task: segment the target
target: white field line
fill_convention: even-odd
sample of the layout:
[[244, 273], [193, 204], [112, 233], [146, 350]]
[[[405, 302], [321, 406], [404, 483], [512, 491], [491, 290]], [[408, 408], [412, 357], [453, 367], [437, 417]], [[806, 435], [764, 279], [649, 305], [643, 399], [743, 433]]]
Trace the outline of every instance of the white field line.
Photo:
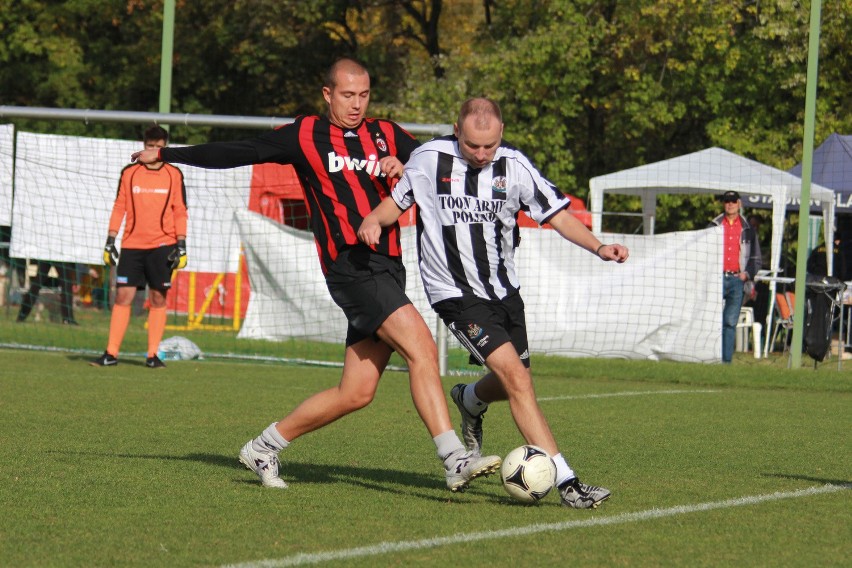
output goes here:
[[374, 545], [315, 553], [301, 553], [278, 559], [269, 559], [223, 566], [222, 568], [276, 568], [290, 566], [300, 566], [338, 560], [347, 560], [412, 550], [429, 549], [456, 544], [516, 537], [540, 533], [566, 531], [572, 529], [628, 523], [741, 506], [755, 505], [767, 502], [806, 497], [837, 492], [852, 489], [852, 484], [833, 485], [828, 484], [800, 490], [742, 497], [721, 501], [678, 506], [662, 509], [654, 509], [605, 517], [596, 517], [591, 519], [532, 525], [507, 529], [468, 533], [461, 533], [449, 536], [410, 541], [383, 542]]
[[615, 397], [628, 396], [662, 395], [685, 394], [694, 394], [715, 393], [722, 392], [718, 390], [659, 390], [655, 391], [628, 391], [609, 393], [578, 395], [572, 395], [548, 397], [539, 397], [537, 400], [541, 402], [545, 401], [570, 400], [591, 399]]

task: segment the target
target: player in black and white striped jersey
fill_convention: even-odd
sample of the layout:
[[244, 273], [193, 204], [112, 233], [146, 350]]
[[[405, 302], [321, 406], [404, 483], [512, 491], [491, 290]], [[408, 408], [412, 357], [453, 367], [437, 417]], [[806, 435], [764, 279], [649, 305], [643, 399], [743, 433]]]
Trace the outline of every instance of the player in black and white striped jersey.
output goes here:
[[608, 261], [625, 262], [630, 252], [621, 244], [603, 244], [566, 209], [571, 201], [546, 180], [521, 152], [502, 141], [503, 125], [499, 106], [489, 99], [477, 98], [466, 101], [461, 107], [454, 135], [431, 140], [414, 151], [405, 166], [403, 177], [389, 196], [362, 223], [357, 236], [368, 245], [378, 242], [384, 227], [392, 226], [402, 212], [417, 203], [420, 270], [429, 302], [449, 328], [470, 352], [472, 361], [488, 366], [489, 372], [474, 384], [454, 386], [451, 395], [462, 415], [462, 428], [468, 449], [482, 451], [482, 416], [490, 403], [508, 399], [514, 420], [527, 443], [544, 448], [553, 458], [557, 468], [556, 482], [564, 505], [576, 508], [593, 508], [610, 496], [610, 490], [581, 483], [560, 451], [535, 397], [530, 368], [524, 309], [514, 264], [514, 252], [520, 241], [515, 215], [522, 209], [540, 224], [549, 223], [562, 237]]
[[432, 141], [420, 151], [415, 151], [405, 171], [406, 181], [393, 193], [396, 205], [405, 210], [416, 202], [421, 220], [419, 240], [421, 247], [420, 267], [430, 305], [448, 299], [471, 295], [487, 300], [500, 300], [518, 293], [519, 283], [514, 267], [514, 252], [518, 237], [516, 214], [523, 207], [534, 219], [547, 220], [569, 205], [570, 201], [541, 175], [523, 154], [505, 143], [493, 148], [494, 160], [478, 166], [457, 154], [458, 143], [456, 136], [446, 136]]

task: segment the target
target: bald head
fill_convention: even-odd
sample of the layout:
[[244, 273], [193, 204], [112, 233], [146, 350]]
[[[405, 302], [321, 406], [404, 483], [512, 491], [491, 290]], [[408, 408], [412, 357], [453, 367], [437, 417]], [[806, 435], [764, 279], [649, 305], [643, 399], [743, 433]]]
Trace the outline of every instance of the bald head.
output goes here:
[[457, 125], [463, 125], [469, 116], [471, 119], [471, 126], [478, 129], [483, 129], [488, 128], [489, 124], [494, 120], [502, 123], [502, 114], [499, 107], [496, 102], [486, 98], [485, 97], [467, 99], [462, 105], [459, 114]]
[[336, 125], [346, 129], [356, 129], [361, 123], [368, 108], [370, 91], [370, 76], [364, 65], [351, 58], [343, 58], [336, 61], [327, 72], [323, 89], [323, 95], [329, 107], [328, 114], [329, 120]]
[[369, 76], [369, 72], [365, 66], [353, 58], [344, 57], [337, 60], [330, 66], [324, 78], [324, 87], [332, 90], [336, 87], [343, 77], [348, 76], [361, 76], [365, 75]]
[[460, 109], [458, 121], [454, 127], [455, 134], [458, 139], [459, 151], [471, 167], [478, 168], [483, 168], [493, 160], [502, 139], [503, 128], [502, 117], [499, 107], [495, 102], [485, 98], [473, 98], [464, 102]]

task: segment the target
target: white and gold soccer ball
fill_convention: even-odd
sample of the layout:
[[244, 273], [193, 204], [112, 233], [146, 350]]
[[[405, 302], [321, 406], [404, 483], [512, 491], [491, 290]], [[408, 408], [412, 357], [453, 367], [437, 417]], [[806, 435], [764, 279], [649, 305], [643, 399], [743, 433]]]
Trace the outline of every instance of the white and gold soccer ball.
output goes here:
[[548, 494], [555, 484], [556, 466], [548, 453], [540, 447], [529, 445], [523, 445], [511, 451], [502, 462], [501, 471], [501, 477], [504, 488], [510, 496], [523, 503], [532, 504], [542, 499]]

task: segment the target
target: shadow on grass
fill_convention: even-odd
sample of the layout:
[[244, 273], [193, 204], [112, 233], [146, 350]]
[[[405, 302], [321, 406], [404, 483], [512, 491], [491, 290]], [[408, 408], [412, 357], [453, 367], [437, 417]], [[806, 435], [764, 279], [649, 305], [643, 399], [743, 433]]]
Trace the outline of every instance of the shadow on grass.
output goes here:
[[[438, 489], [446, 489], [443, 469], [436, 461], [434, 474], [426, 475], [410, 471], [356, 466], [283, 462], [281, 466], [280, 475], [287, 483], [302, 484], [345, 484], [382, 492], [409, 496], [413, 494], [408, 488], [433, 490]], [[111, 454], [96, 452], [71, 452], [55, 450], [48, 453], [67, 454], [82, 454], [108, 458], [166, 461], [186, 461], [246, 472], [246, 478], [234, 478], [235, 483], [260, 486], [259, 481], [253, 472], [249, 472], [236, 456], [229, 456], [217, 454], [193, 453], [181, 455], [131, 454], [127, 453]], [[450, 496], [457, 497], [461, 494], [453, 494], [448, 491], [443, 497], [428, 493], [414, 493], [420, 498], [438, 502], [446, 502]], [[466, 493], [481, 494], [475, 485], [492, 482], [483, 478], [475, 479]]]
[[852, 481], [850, 480], [831, 479], [802, 475], [775, 473], [764, 473], [764, 477], [772, 477], [784, 479], [790, 479], [829, 484], [837, 486], [844, 486], [848, 488], [852, 488]]
[[[443, 471], [437, 464], [433, 475], [426, 475], [410, 471], [355, 466], [299, 463], [287, 462], [281, 465], [281, 476], [287, 483], [302, 484], [338, 484], [352, 485], [365, 489], [401, 495], [412, 495], [411, 489], [424, 489], [429, 490], [446, 489]], [[439, 502], [446, 502], [450, 494], [448, 491], [444, 497], [428, 493], [414, 492], [419, 498]], [[259, 483], [252, 472], [248, 481], [242, 479], [238, 481], [254, 484]]]
[[[140, 367], [144, 367], [145, 363], [144, 357], [129, 355], [131, 356], [119, 358], [120, 366], [127, 367], [127, 366]], [[98, 355], [74, 354], [66, 356], [68, 361], [76, 363], [84, 363], [88, 365], [93, 361], [98, 358]], [[99, 368], [99, 367], [92, 365], [93, 368]]]

